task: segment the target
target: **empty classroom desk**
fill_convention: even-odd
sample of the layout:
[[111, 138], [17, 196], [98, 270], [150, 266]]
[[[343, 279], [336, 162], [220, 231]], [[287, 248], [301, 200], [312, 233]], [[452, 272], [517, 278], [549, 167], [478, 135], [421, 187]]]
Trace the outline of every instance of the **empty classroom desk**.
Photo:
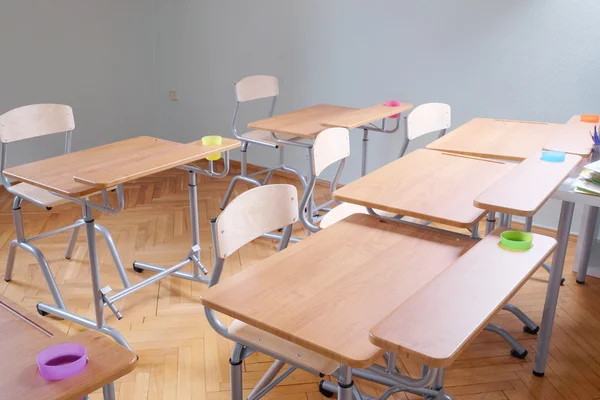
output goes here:
[[461, 228], [472, 228], [485, 216], [486, 211], [474, 206], [473, 201], [476, 197], [513, 168], [515, 164], [422, 149], [413, 152], [335, 191], [333, 196], [336, 200], [361, 205], [369, 208], [381, 210]]
[[[366, 175], [367, 154], [369, 135], [370, 131], [389, 133], [397, 132], [401, 123], [399, 116], [393, 129], [385, 129], [385, 119], [413, 108], [412, 104], [402, 103], [398, 106], [391, 107], [380, 104], [360, 109], [322, 104], [252, 122], [247, 126], [251, 129], [272, 132], [274, 140], [297, 146], [299, 143], [289, 140], [284, 140], [277, 138], [277, 134], [289, 135], [299, 139], [313, 139], [323, 130], [328, 127], [343, 127], [349, 129], [358, 128], [363, 129], [362, 158], [362, 165], [361, 169], [362, 175]], [[372, 124], [380, 120], [383, 121], [381, 127]], [[309, 159], [313, 158], [309, 151]]]
[[[355, 214], [278, 253], [247, 268], [205, 292], [201, 300], [205, 306], [339, 362], [342, 366], [334, 375], [340, 380], [340, 400], [351, 398], [352, 376], [364, 378], [392, 387], [396, 385], [394, 379], [403, 379], [407, 377], [372, 365], [385, 350], [369, 341], [369, 331], [412, 297], [416, 296], [448, 268], [465, 256], [470, 266], [481, 268], [481, 277], [485, 276], [487, 251], [492, 240], [497, 251], [506, 252], [497, 246], [497, 236], [491, 236], [480, 242], [449, 232], [441, 232], [428, 227], [385, 222], [374, 216]], [[524, 270], [527, 277], [552, 252], [555, 240], [536, 235], [536, 249], [528, 253], [530, 257], [514, 256], [521, 260], [531, 261]], [[506, 294], [513, 293], [527, 278], [513, 275], [515, 285]], [[493, 298], [485, 314], [490, 317], [497, 308]], [[439, 302], [434, 299], [419, 306], [426, 308], [440, 306]], [[415, 381], [415, 389], [425, 389], [430, 382], [424, 376], [420, 387]], [[487, 246], [470, 256], [472, 246]], [[444, 329], [432, 330], [439, 334], [438, 339], [443, 341]], [[462, 271], [465, 285], [471, 270]], [[438, 322], [433, 318], [427, 321], [428, 329]], [[428, 373], [438, 377], [441, 372], [434, 368]], [[242, 385], [241, 376], [232, 385]], [[477, 332], [478, 324], [467, 339]]]
[[[122, 317], [115, 303], [119, 300], [167, 276], [171, 276], [208, 284], [207, 271], [200, 261], [200, 245], [198, 221], [196, 173], [219, 177], [228, 172], [228, 151], [240, 147], [240, 141], [223, 138], [221, 146], [206, 146], [200, 141], [184, 144], [156, 138], [142, 136], [34, 162], [4, 170], [5, 176], [42, 188], [56, 195], [82, 205], [87, 238], [95, 318], [94, 322], [70, 312], [66, 308], [39, 303], [38, 310], [43, 313], [49, 313], [82, 325], [89, 329], [95, 329], [111, 336], [120, 344], [130, 347], [119, 332], [105, 325], [104, 306], [108, 306], [118, 319]], [[143, 262], [134, 262], [134, 268], [138, 273], [148, 269], [156, 274], [134, 285], [128, 285], [120, 292], [110, 295], [110, 287], [101, 287], [95, 235], [94, 209], [113, 214], [120, 212], [124, 205], [123, 184], [132, 180], [177, 167], [188, 170], [190, 212], [192, 231], [190, 250], [181, 262], [167, 268]], [[225, 170], [217, 174], [211, 161], [208, 171], [191, 164], [221, 151], [225, 153]], [[103, 204], [97, 203], [87, 196], [116, 186], [118, 205], [113, 207], [103, 196]], [[193, 273], [184, 273], [179, 270], [189, 263], [193, 264]]]
[[468, 155], [515, 161], [522, 161], [540, 150], [545, 149], [561, 151], [586, 157], [591, 153], [592, 147], [588, 129], [583, 126], [536, 122], [502, 120], [487, 118], [475, 118], [433, 142], [428, 145], [428, 149], [450, 152]]

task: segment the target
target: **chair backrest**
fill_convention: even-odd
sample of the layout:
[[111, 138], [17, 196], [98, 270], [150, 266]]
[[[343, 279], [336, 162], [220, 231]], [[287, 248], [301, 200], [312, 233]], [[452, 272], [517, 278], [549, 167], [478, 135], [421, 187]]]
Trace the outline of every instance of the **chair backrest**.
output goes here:
[[264, 234], [292, 224], [298, 220], [298, 195], [297, 190], [294, 186], [287, 184], [273, 184], [254, 188], [243, 193], [236, 197], [216, 219], [216, 244], [218, 257], [225, 258], [230, 255], [244, 245]]
[[278, 96], [279, 92], [278, 80], [276, 77], [263, 75], [256, 75], [254, 76], [249, 76], [242, 79], [235, 84], [236, 97], [238, 102], [243, 102], [265, 98]]
[[407, 136], [409, 140], [411, 140], [418, 137], [432, 132], [441, 131], [449, 128], [451, 124], [451, 108], [448, 104], [440, 103], [427, 103], [417, 107], [411, 112], [407, 118]]
[[75, 126], [72, 108], [70, 106], [57, 104], [37, 104], [20, 107], [12, 110], [0, 116], [0, 140], [3, 144], [51, 134], [62, 132], [72, 131]]
[[315, 175], [319, 175], [326, 168], [336, 162], [349, 156], [350, 154], [349, 131], [345, 128], [336, 127], [326, 129], [319, 133], [313, 144], [313, 155]]

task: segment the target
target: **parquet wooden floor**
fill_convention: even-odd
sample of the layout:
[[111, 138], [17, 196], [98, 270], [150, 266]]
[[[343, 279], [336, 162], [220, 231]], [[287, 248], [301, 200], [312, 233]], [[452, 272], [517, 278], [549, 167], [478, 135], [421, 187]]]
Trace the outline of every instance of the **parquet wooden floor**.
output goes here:
[[[600, 281], [590, 277], [586, 285], [577, 285], [570, 270], [574, 254], [574, 241], [570, 247], [565, 271], [566, 283], [561, 292], [546, 378], [535, 378], [531, 372], [537, 338], [522, 332], [522, 325], [512, 315], [502, 312], [492, 321], [506, 327], [530, 352], [526, 360], [511, 358], [507, 345], [496, 335], [486, 332], [479, 335], [446, 374], [446, 390], [457, 399], [600, 399]], [[118, 400], [224, 400], [229, 398], [228, 362], [231, 343], [217, 335], [207, 324], [199, 298], [206, 286], [169, 277], [117, 303], [125, 318], [119, 321], [106, 309], [107, 323], [121, 331], [139, 354], [139, 365], [135, 371], [117, 382]], [[190, 242], [186, 175], [183, 171], [173, 170], [126, 185], [126, 209], [119, 215], [97, 215], [96, 220], [108, 228], [112, 233], [132, 283], [143, 278], [129, 267], [135, 259], [166, 265], [178, 262], [188, 251]], [[69, 234], [61, 234], [36, 242], [46, 255], [69, 308], [88, 317], [93, 317], [85, 239], [82, 234], [70, 261], [63, 257]], [[33, 256], [18, 250], [13, 281], [9, 283], [0, 280], [0, 292], [34, 312], [37, 301], [52, 301]], [[209, 219], [218, 215], [220, 202], [230, 179], [214, 180], [202, 176], [199, 186], [199, 207], [203, 263], [209, 266], [211, 262]], [[29, 204], [23, 207], [26, 235], [32, 235], [70, 223], [80, 216], [80, 207], [69, 204], [46, 211]], [[297, 370], [266, 398], [272, 399], [313, 400], [322, 398], [317, 389], [318, 378]], [[548, 274], [541, 269], [512, 300], [536, 320], [540, 322]], [[267, 257], [275, 251], [274, 243], [260, 238], [227, 259], [224, 278], [257, 260]], [[11, 213], [11, 198], [3, 191], [0, 198], [0, 273], [4, 270], [8, 244], [14, 237]], [[245, 363], [244, 386], [250, 390], [270, 364], [267, 357], [254, 354]], [[102, 283], [117, 288], [121, 286], [106, 246], [99, 241]], [[401, 369], [413, 374], [419, 373], [419, 366], [407, 360], [399, 360]], [[361, 389], [370, 394], [381, 394], [382, 388], [369, 383], [358, 382]], [[56, 320], [54, 324], [69, 334], [79, 330], [79, 326]], [[327, 199], [327, 188], [317, 187], [319, 200]], [[274, 177], [272, 182], [287, 182], [285, 177]], [[398, 393], [396, 399], [417, 398]], [[249, 187], [239, 182], [237, 192]], [[90, 398], [99, 400], [102, 395], [95, 393]]]

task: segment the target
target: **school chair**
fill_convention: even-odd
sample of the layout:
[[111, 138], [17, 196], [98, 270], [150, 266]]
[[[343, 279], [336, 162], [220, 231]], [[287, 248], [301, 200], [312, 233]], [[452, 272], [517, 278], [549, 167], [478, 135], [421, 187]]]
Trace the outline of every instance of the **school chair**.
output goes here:
[[[226, 259], [246, 244], [273, 230], [284, 228], [278, 251], [285, 249], [288, 244], [294, 223], [298, 221], [298, 193], [294, 186], [286, 184], [274, 184], [251, 189], [237, 196], [216, 219], [211, 220], [211, 225], [215, 263], [208, 287], [216, 285], [220, 280]], [[276, 361], [263, 377], [248, 398], [261, 397], [282, 381], [297, 368], [316, 374], [330, 375], [338, 368], [339, 363], [235, 319], [229, 327], [219, 320], [213, 309], [205, 307], [205, 312], [210, 325], [221, 335], [236, 343], [230, 362], [232, 398], [241, 398], [242, 384], [242, 361], [254, 351], [260, 352], [276, 359]], [[276, 378], [276, 376], [286, 362], [290, 368]]]
[[[310, 231], [315, 232], [351, 215], [357, 213], [368, 213], [365, 207], [349, 203], [343, 203], [334, 207], [321, 218], [318, 226], [314, 223], [319, 222], [319, 218], [315, 218], [309, 211], [309, 205], [312, 200], [317, 179], [324, 170], [338, 161], [339, 163], [336, 174], [331, 183], [331, 191], [335, 190], [345, 164], [347, 158], [350, 154], [349, 132], [347, 128], [328, 128], [319, 133], [313, 144], [313, 156], [309, 166], [308, 182], [300, 204], [300, 217], [301, 221]], [[395, 217], [394, 213], [376, 210], [377, 214], [386, 217]]]
[[[426, 103], [415, 108], [405, 119], [405, 138], [398, 158], [402, 157], [405, 153], [411, 140], [432, 132], [439, 132], [439, 138], [445, 134], [451, 123], [451, 106], [441, 103]], [[320, 222], [320, 228], [325, 228], [342, 219], [356, 213], [369, 214], [366, 208], [358, 205], [346, 203], [342, 203], [334, 208], [324, 216]], [[382, 211], [375, 211], [378, 215], [389, 218], [395, 216], [395, 214]], [[403, 217], [410, 222], [420, 222], [419, 220], [409, 217]]]
[[[225, 208], [232, 194], [236, 184], [239, 180], [258, 186], [267, 185], [274, 171], [280, 170], [295, 173], [299, 178], [304, 187], [306, 178], [297, 170], [285, 165], [284, 145], [294, 145], [296, 138], [290, 135], [278, 135], [278, 138], [283, 140], [287, 143], [273, 141], [271, 132], [258, 130], [244, 133], [239, 133], [237, 129], [237, 122], [241, 104], [260, 100], [271, 99], [269, 117], [273, 115], [279, 91], [278, 79], [272, 76], [260, 75], [244, 77], [235, 84], [236, 103], [232, 123], [232, 131], [235, 137], [242, 142], [241, 151], [241, 173], [233, 178], [223, 199], [221, 209]], [[279, 164], [273, 167], [264, 169], [249, 174], [247, 168], [247, 150], [252, 145], [257, 145], [277, 149], [279, 153]], [[266, 172], [267, 174], [261, 182], [254, 177]]]
[[405, 119], [405, 129], [404, 131], [406, 136], [399, 154], [398, 158], [402, 157], [405, 153], [411, 140], [430, 133], [439, 132], [438, 138], [444, 136], [451, 123], [451, 108], [448, 104], [440, 103], [426, 103], [414, 108], [410, 114]]
[[[6, 190], [15, 196], [12, 209], [16, 238], [12, 240], [9, 246], [7, 263], [4, 275], [5, 282], [11, 281], [17, 248], [25, 249], [36, 258], [57, 307], [67, 310], [46, 259], [42, 252], [30, 242], [59, 233], [72, 230], [71, 236], [65, 256], [68, 260], [71, 256], [80, 227], [84, 224], [84, 220], [80, 219], [73, 224], [31, 237], [26, 237], [23, 224], [21, 206], [24, 200], [47, 210], [69, 201], [44, 189], [23, 182], [12, 185], [3, 173], [7, 164], [8, 144], [38, 137], [59, 133], [65, 133], [65, 155], [71, 151], [72, 133], [75, 127], [73, 112], [71, 106], [56, 104], [37, 104], [25, 106], [11, 110], [0, 116], [0, 147], [1, 151], [0, 170], [0, 179]], [[104, 238], [108, 246], [124, 286], [129, 287], [129, 282], [110, 233], [104, 227], [96, 225], [98, 231]], [[107, 200], [106, 191], [102, 191], [103, 197]]]

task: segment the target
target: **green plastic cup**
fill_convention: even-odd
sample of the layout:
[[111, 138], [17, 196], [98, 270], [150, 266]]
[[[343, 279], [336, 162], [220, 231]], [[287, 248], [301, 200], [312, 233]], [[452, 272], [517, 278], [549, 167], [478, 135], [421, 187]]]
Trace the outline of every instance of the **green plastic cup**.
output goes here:
[[520, 231], [512, 230], [501, 232], [501, 238], [500, 243], [503, 248], [514, 251], [525, 251], [529, 250], [532, 246], [532, 237], [531, 233]]
[[[206, 146], [217, 146], [222, 144], [222, 137], [217, 135], [209, 135], [211, 136], [206, 136], [202, 137], [202, 144]], [[219, 160], [221, 157], [221, 153], [217, 153], [206, 157], [207, 160], [214, 161]]]

